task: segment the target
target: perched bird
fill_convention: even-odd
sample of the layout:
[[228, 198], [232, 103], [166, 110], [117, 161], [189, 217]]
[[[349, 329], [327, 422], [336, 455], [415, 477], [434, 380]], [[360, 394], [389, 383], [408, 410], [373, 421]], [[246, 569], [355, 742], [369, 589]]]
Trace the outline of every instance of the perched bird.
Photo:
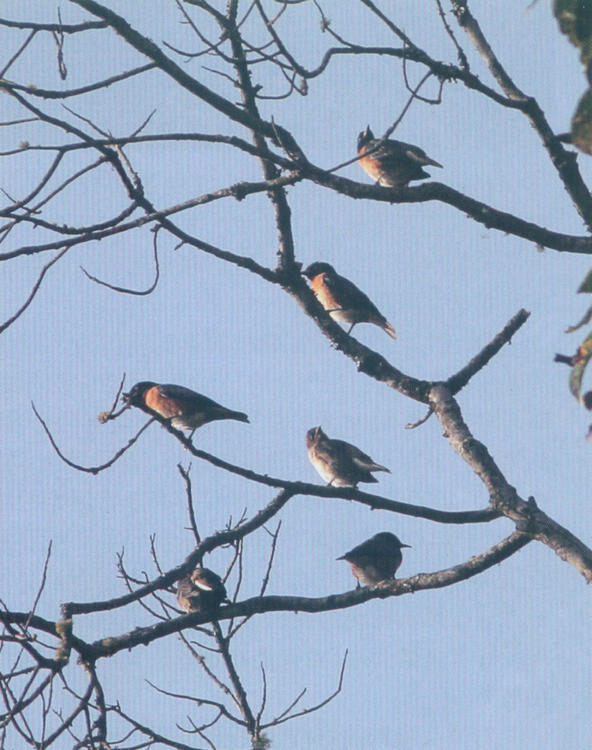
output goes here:
[[221, 578], [215, 573], [207, 568], [197, 567], [191, 574], [185, 577], [178, 582], [176, 595], [179, 606], [186, 612], [205, 611], [215, 609], [226, 599], [227, 593]]
[[393, 327], [379, 311], [370, 299], [357, 286], [347, 279], [337, 274], [335, 270], [330, 264], [322, 262], [314, 262], [301, 272], [311, 281], [311, 288], [322, 306], [336, 321], [350, 323], [349, 334], [357, 323], [365, 322], [380, 326], [392, 339], [396, 338], [396, 333]]
[[427, 156], [421, 148], [404, 142], [392, 139], [375, 139], [369, 126], [358, 135], [357, 148], [359, 156], [359, 163], [363, 170], [382, 186], [393, 187], [405, 187], [413, 180], [418, 180], [430, 177], [429, 173], [425, 172], [423, 167], [429, 165], [442, 168], [441, 164]]
[[320, 476], [330, 485], [346, 487], [356, 487], [359, 482], [374, 483], [378, 481], [370, 472], [383, 471], [390, 473], [389, 469], [374, 462], [372, 458], [353, 445], [341, 440], [329, 438], [319, 426], [308, 430], [306, 438], [309, 459]]
[[388, 532], [381, 532], [370, 538], [343, 555], [337, 560], [345, 560], [350, 563], [354, 577], [358, 580], [358, 584], [373, 586], [393, 578], [402, 561], [401, 549], [410, 547], [400, 542], [395, 534]]
[[123, 393], [123, 400], [128, 404], [139, 408], [148, 413], [156, 413], [166, 419], [170, 419], [173, 427], [183, 430], [191, 430], [191, 434], [202, 425], [217, 420], [232, 419], [249, 423], [248, 416], [241, 412], [230, 410], [207, 397], [182, 386], [167, 384], [160, 385], [150, 381], [143, 381], [134, 385], [128, 393]]

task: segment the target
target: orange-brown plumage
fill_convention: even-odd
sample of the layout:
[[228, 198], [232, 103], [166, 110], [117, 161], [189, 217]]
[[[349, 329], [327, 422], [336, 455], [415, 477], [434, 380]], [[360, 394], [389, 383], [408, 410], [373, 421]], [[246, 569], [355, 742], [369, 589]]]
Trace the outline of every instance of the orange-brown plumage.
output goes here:
[[183, 415], [183, 406], [179, 400], [164, 397], [161, 393], [159, 386], [155, 385], [148, 389], [144, 395], [144, 404], [150, 409], [156, 412], [166, 419]]
[[218, 420], [230, 419], [249, 423], [248, 416], [241, 412], [234, 411], [223, 406], [203, 395], [182, 386], [167, 384], [158, 384], [151, 381], [142, 381], [135, 384], [128, 393], [123, 394], [124, 401], [128, 404], [139, 408], [149, 413], [155, 413], [166, 419], [170, 419], [172, 426], [181, 430], [189, 430], [193, 431], [206, 423]]
[[344, 277], [339, 275], [330, 264], [322, 262], [314, 262], [301, 273], [311, 280], [311, 288], [322, 306], [336, 321], [350, 323], [349, 334], [357, 323], [364, 322], [374, 324], [381, 328], [392, 338], [396, 338], [396, 331], [365, 293], [360, 290], [355, 284]]
[[358, 135], [357, 148], [359, 157], [358, 161], [362, 169], [381, 185], [388, 187], [407, 187], [410, 181], [424, 179], [431, 176], [422, 167], [427, 166], [433, 166], [441, 168], [441, 164], [427, 156], [424, 150], [412, 144], [392, 139], [375, 139], [369, 126]]

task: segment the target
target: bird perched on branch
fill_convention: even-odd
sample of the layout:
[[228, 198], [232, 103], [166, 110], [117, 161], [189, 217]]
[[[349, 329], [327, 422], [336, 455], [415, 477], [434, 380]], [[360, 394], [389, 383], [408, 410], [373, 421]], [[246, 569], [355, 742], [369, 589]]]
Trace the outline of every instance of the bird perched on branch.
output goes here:
[[374, 462], [372, 458], [353, 445], [341, 440], [329, 438], [323, 431], [320, 426], [308, 430], [306, 438], [309, 459], [320, 476], [330, 485], [346, 487], [356, 487], [359, 482], [374, 483], [378, 481], [371, 472], [383, 471], [389, 473], [389, 469]]
[[392, 139], [375, 139], [369, 126], [358, 135], [357, 146], [360, 167], [380, 185], [390, 187], [405, 187], [413, 180], [418, 180], [431, 177], [422, 167], [430, 165], [441, 168], [441, 164], [427, 156], [421, 148], [404, 142]]
[[322, 306], [331, 316], [334, 320], [351, 324], [347, 332], [349, 335], [355, 325], [362, 322], [374, 324], [381, 328], [394, 339], [396, 335], [395, 329], [379, 311], [372, 301], [354, 284], [344, 277], [339, 275], [330, 264], [323, 262], [314, 262], [301, 272], [311, 281], [311, 288]]
[[198, 428], [207, 423], [217, 420], [231, 419], [249, 423], [248, 416], [244, 413], [228, 409], [207, 397], [182, 386], [167, 384], [160, 385], [151, 381], [143, 381], [134, 385], [129, 392], [122, 395], [125, 403], [139, 408], [148, 413], [155, 413], [166, 419], [170, 419], [172, 427], [182, 430], [191, 430], [191, 435]]
[[191, 574], [185, 577], [178, 582], [176, 595], [179, 606], [186, 612], [193, 612], [197, 611], [204, 612], [218, 608], [227, 597], [226, 589], [220, 577], [209, 569], [199, 566]]
[[345, 560], [350, 563], [354, 577], [358, 580], [358, 584], [373, 586], [393, 578], [402, 561], [401, 549], [410, 547], [400, 541], [397, 536], [390, 532], [381, 532], [370, 538], [343, 555], [337, 560]]

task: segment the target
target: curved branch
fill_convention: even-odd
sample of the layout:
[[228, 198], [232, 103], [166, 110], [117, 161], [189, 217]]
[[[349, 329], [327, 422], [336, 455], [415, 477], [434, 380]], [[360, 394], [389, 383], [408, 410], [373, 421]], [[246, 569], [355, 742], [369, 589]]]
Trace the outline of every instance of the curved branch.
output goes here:
[[154, 233], [153, 245], [153, 249], [155, 269], [155, 277], [153, 283], [145, 290], [135, 290], [117, 286], [101, 280], [89, 273], [84, 267], [80, 267], [82, 271], [88, 279], [115, 292], [139, 296], [146, 296], [151, 294], [156, 289], [159, 279], [159, 267], [157, 245], [157, 229]]
[[580, 174], [574, 153], [566, 151], [552, 130], [542, 110], [535, 99], [524, 94], [515, 84], [506, 71], [483, 34], [477, 21], [470, 11], [467, 3], [459, 0], [451, 0], [459, 24], [468, 35], [493, 76], [509, 98], [522, 102], [522, 110], [541, 139], [562, 182], [574, 205], [590, 231], [592, 231], [592, 197]]
[[106, 88], [117, 82], [122, 81], [156, 68], [156, 63], [149, 63], [144, 65], [97, 82], [79, 88], [64, 91], [43, 89], [37, 87], [21, 85], [14, 82], [9, 82], [10, 87], [14, 90], [18, 90], [33, 96], [45, 99], [63, 99], [81, 95], [89, 92]]
[[314, 705], [294, 713], [289, 713], [299, 700], [303, 697], [305, 690], [301, 692], [288, 708], [284, 710], [281, 714], [269, 722], [261, 725], [261, 729], [264, 729], [281, 724], [304, 715], [315, 712], [332, 701], [342, 690], [348, 654], [348, 650], [346, 650], [342, 662], [338, 683], [336, 689], [326, 698]]
[[467, 463], [484, 484], [490, 494], [491, 506], [516, 523], [516, 528], [522, 531], [553, 549], [559, 557], [573, 566], [583, 575], [587, 582], [592, 582], [592, 550], [566, 529], [538, 509], [533, 497], [527, 503], [518, 494], [515, 488], [510, 485], [484, 445], [473, 437], [463, 419], [459, 406], [444, 384], [432, 387], [430, 395], [431, 406], [438, 417], [453, 448]]
[[39, 23], [16, 21], [0, 18], [0, 25], [11, 28], [28, 29], [32, 29], [38, 31], [45, 31], [67, 33], [76, 33], [89, 30], [104, 29], [108, 28], [108, 24], [104, 21], [94, 21], [77, 24], [47, 23]]
[[522, 308], [485, 347], [462, 368], [456, 373], [447, 379], [446, 384], [450, 391], [453, 395], [459, 392], [469, 381], [471, 377], [484, 367], [498, 352], [504, 345], [511, 342], [512, 337], [526, 321], [531, 314]]
[[[56, 170], [63, 157], [63, 153], [58, 153], [47, 171], [40, 181], [26, 197], [21, 200], [16, 202], [9, 206], [0, 210], [0, 217], [11, 216], [13, 211], [23, 207], [38, 194], [47, 183]], [[19, 149], [19, 152], [23, 152], [23, 149]]]
[[113, 457], [103, 464], [96, 466], [88, 467], [80, 465], [70, 460], [62, 453], [45, 422], [37, 411], [33, 402], [30, 402], [35, 415], [41, 424], [54, 450], [62, 461], [72, 468], [85, 473], [90, 473], [95, 475], [113, 465], [125, 452], [131, 448], [152, 422], [154, 420], [150, 420], [142, 426], [135, 436], [128, 440], [128, 443], [116, 452]]
[[[220, 620], [270, 612], [306, 612], [313, 613], [333, 611], [358, 606], [372, 599], [396, 597], [417, 592], [450, 586], [484, 572], [514, 554], [531, 541], [531, 536], [520, 532], [515, 532], [508, 537], [484, 552], [459, 565], [429, 574], [419, 574], [407, 579], [394, 580], [376, 588], [364, 587], [340, 594], [317, 598], [290, 596], [272, 596], [256, 597], [222, 607], [216, 612], [216, 619]], [[93, 660], [112, 656], [120, 651], [151, 643], [174, 632], [210, 621], [212, 616], [196, 612], [148, 627], [138, 628], [122, 635], [104, 638], [89, 645]]]
[[47, 272], [55, 263], [62, 258], [69, 248], [65, 248], [60, 252], [49, 262], [44, 266], [27, 299], [15, 314], [0, 325], [0, 334], [16, 321], [25, 311], [30, 305], [37, 293]]
[[80, 603], [68, 603], [63, 605], [72, 615], [112, 610], [124, 606], [145, 596], [156, 590], [165, 588], [174, 583], [193, 569], [202, 559], [205, 553], [209, 552], [218, 547], [242, 538], [262, 526], [284, 506], [292, 496], [288, 491], [283, 490], [269, 503], [249, 520], [236, 529], [219, 532], [203, 540], [183, 562], [165, 574], [142, 586], [134, 592], [102, 602]]
[[72, 2], [104, 20], [131, 46], [154, 61], [160, 69], [176, 81], [179, 85], [234, 121], [239, 123], [276, 141], [280, 133], [283, 143], [296, 153], [301, 151], [290, 134], [272, 123], [254, 117], [249, 111], [233, 104], [204, 85], [188, 74], [164, 53], [155, 43], [132, 28], [125, 19], [94, 0], [70, 0]]
[[308, 163], [299, 167], [302, 175], [323, 186], [355, 199], [367, 199], [394, 204], [439, 201], [458, 209], [489, 229], [494, 229], [529, 240], [538, 245], [562, 252], [585, 254], [592, 254], [592, 236], [575, 236], [554, 232], [531, 222], [526, 221], [512, 214], [491, 207], [439, 182], [430, 182], [420, 186], [403, 188], [391, 188], [367, 185], [334, 175]]

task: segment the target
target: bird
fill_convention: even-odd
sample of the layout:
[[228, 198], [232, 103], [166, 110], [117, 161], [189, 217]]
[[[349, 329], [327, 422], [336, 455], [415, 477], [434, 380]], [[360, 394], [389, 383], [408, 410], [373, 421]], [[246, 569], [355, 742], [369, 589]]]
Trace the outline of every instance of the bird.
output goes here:
[[401, 542], [396, 535], [390, 532], [380, 532], [336, 559], [345, 560], [350, 563], [353, 575], [358, 581], [358, 585], [376, 586], [382, 582], [393, 578], [402, 561], [401, 549], [411, 547]]
[[309, 459], [320, 476], [331, 485], [342, 487], [356, 487], [359, 482], [374, 483], [378, 481], [371, 472], [382, 471], [390, 473], [389, 469], [377, 463], [369, 456], [353, 445], [341, 440], [329, 438], [320, 426], [308, 430], [306, 438]]
[[186, 612], [206, 611], [216, 609], [227, 597], [226, 589], [220, 577], [210, 569], [199, 566], [178, 582], [176, 596], [179, 606]]
[[135, 384], [128, 393], [123, 393], [123, 399], [126, 404], [137, 407], [148, 413], [155, 413], [166, 419], [170, 419], [171, 425], [177, 429], [191, 431], [191, 437], [196, 429], [207, 423], [217, 420], [231, 419], [249, 423], [248, 416], [244, 413], [228, 409], [209, 398], [182, 386], [170, 384], [160, 384], [150, 381], [142, 381]]
[[319, 302], [335, 321], [352, 324], [346, 333], [350, 334], [356, 324], [361, 322], [374, 324], [381, 328], [395, 340], [396, 332], [394, 328], [379, 311], [372, 301], [354, 284], [346, 278], [338, 274], [330, 264], [323, 262], [314, 262], [301, 272], [310, 280], [312, 289]]
[[413, 180], [418, 180], [431, 177], [422, 167], [429, 165], [442, 168], [441, 164], [427, 156], [421, 148], [404, 142], [392, 139], [375, 139], [372, 130], [368, 127], [358, 135], [357, 146], [360, 167], [380, 185], [388, 187], [405, 187]]

